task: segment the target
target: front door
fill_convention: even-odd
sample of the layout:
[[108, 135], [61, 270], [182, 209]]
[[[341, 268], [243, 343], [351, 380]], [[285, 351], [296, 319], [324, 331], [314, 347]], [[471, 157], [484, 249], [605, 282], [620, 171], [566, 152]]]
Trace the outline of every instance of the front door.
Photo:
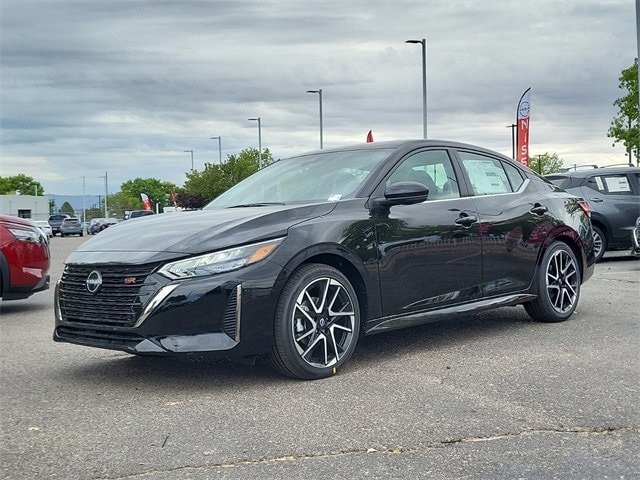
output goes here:
[[415, 181], [423, 183], [429, 190], [428, 200], [420, 204], [392, 206], [386, 217], [374, 219], [377, 241], [380, 254], [379, 272], [381, 288], [383, 292], [383, 313], [385, 317], [409, 315], [434, 308], [461, 303], [478, 297], [480, 293], [482, 257], [477, 218], [473, 201], [469, 198], [462, 198], [460, 184], [447, 151], [442, 149], [426, 149], [408, 155], [389, 176], [381, 188], [400, 181]]

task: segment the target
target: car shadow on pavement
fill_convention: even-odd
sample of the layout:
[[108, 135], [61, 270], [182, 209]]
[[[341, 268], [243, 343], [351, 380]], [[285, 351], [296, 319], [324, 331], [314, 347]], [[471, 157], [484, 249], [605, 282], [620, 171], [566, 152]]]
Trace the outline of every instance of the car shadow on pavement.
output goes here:
[[504, 307], [490, 312], [465, 315], [454, 319], [447, 319], [431, 323], [420, 325], [407, 329], [395, 330], [384, 333], [362, 337], [351, 361], [355, 363], [361, 362], [365, 364], [380, 360], [384, 361], [386, 356], [395, 358], [401, 355], [410, 355], [418, 351], [430, 351], [435, 352], [448, 349], [457, 345], [467, 343], [471, 340], [477, 340], [483, 337], [494, 338], [512, 331], [516, 332], [526, 325], [532, 327], [544, 325], [533, 322], [522, 307]]
[[25, 314], [40, 311], [51, 310], [51, 303], [39, 303], [28, 301], [21, 301], [8, 301], [10, 302], [2, 301], [0, 303], [0, 315], [5, 314], [19, 314], [23, 313]]
[[[64, 382], [117, 385], [125, 389], [148, 389], [189, 391], [210, 388], [219, 391], [230, 389], [261, 387], [271, 384], [296, 383], [300, 381], [284, 377], [272, 370], [264, 357], [257, 358], [254, 362], [242, 362], [201, 354], [166, 356], [137, 356], [115, 351], [94, 351], [93, 358], [79, 361], [74, 355], [76, 365], [68, 365], [64, 370], [59, 372], [59, 379]], [[374, 335], [361, 337], [354, 355], [340, 375], [357, 374], [383, 362], [421, 353], [426, 353], [449, 349], [453, 346], [484, 337], [491, 338], [517, 331], [525, 326], [545, 325], [533, 323], [522, 307], [497, 309], [487, 315], [477, 314]]]

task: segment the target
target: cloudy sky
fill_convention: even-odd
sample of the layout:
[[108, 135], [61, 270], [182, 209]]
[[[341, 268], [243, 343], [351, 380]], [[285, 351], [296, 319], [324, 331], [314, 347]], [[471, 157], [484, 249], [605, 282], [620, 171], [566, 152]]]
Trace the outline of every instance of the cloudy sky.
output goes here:
[[637, 55], [634, 0], [335, 0], [310, 2], [290, 0], [1, 0], [1, 137], [0, 176], [27, 174], [39, 181], [51, 194], [81, 194], [84, 175], [87, 194], [104, 192], [104, 172], [108, 173], [110, 192], [118, 191], [122, 182], [138, 177], [155, 178], [183, 185], [192, 160], [186, 150], [193, 150], [195, 169], [218, 160], [218, 141], [209, 137], [221, 136], [222, 158], [258, 144], [258, 127], [249, 118], [262, 117], [262, 143], [277, 159], [319, 148], [318, 96], [305, 90], [323, 89], [324, 148], [363, 142], [370, 128], [376, 141], [422, 137], [422, 78], [420, 46], [403, 43], [408, 39], [428, 39], [428, 137], [474, 143], [511, 155], [511, 131], [506, 126], [514, 122], [517, 101], [527, 86], [532, 88], [530, 153], [556, 152], [567, 164], [618, 163], [626, 160], [623, 146], [614, 147], [605, 134], [616, 111], [612, 102], [622, 94], [617, 79]]

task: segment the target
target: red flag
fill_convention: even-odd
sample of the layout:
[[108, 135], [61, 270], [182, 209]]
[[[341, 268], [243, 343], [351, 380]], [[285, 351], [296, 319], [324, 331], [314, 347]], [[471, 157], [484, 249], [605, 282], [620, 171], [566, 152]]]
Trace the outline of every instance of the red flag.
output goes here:
[[518, 104], [517, 115], [517, 152], [516, 157], [519, 162], [528, 167], [529, 159], [529, 137], [530, 115], [530, 87], [523, 94]]
[[151, 203], [149, 198], [145, 193], [141, 193], [140, 195], [143, 203], [144, 205], [144, 209], [147, 210], [151, 211], [152, 209]]
[[371, 143], [374, 142], [372, 132], [370, 129], [367, 135], [366, 140], [367, 143]]

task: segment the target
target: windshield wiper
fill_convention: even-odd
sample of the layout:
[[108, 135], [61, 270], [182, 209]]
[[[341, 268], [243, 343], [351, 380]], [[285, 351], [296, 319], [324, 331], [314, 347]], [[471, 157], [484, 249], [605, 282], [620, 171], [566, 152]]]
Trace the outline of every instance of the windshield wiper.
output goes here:
[[240, 204], [227, 207], [228, 208], [236, 208], [255, 207], [269, 206], [278, 205], [286, 205], [285, 203], [281, 202], [263, 202], [259, 203], [254, 203]]

